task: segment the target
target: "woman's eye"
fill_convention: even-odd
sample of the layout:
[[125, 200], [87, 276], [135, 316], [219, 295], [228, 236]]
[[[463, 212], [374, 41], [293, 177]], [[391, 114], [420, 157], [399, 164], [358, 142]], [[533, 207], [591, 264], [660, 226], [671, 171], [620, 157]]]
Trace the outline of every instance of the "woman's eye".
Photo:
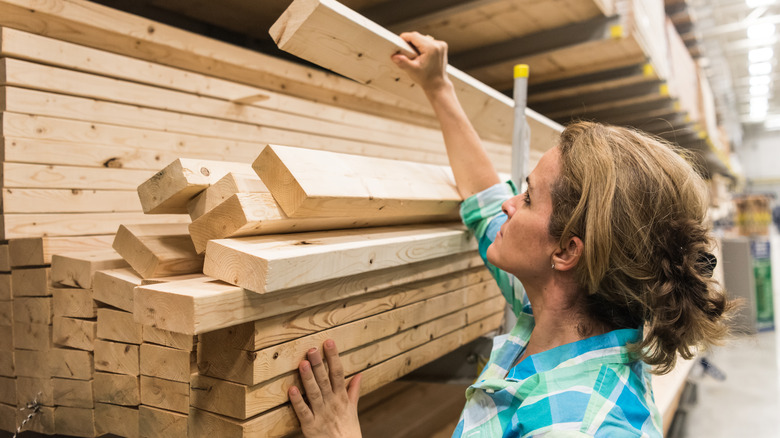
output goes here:
[[523, 201], [526, 205], [530, 205], [531, 201], [529, 196], [527, 192], [526, 191], [523, 195]]

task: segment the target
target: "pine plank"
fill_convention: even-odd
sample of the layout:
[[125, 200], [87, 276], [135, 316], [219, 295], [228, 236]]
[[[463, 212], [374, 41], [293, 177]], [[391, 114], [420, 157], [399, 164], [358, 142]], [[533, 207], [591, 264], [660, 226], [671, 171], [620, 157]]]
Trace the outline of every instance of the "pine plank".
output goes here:
[[53, 302], [51, 297], [21, 297], [13, 300], [13, 321], [25, 323], [48, 325], [52, 323], [52, 319], [53, 309], [52, 304]]
[[60, 348], [55, 348], [48, 352], [49, 356], [45, 356], [44, 361], [48, 361], [52, 377], [57, 377], [81, 380], [92, 380], [95, 370], [95, 362], [93, 353], [88, 351]]
[[88, 289], [92, 288], [92, 276], [99, 270], [113, 269], [125, 267], [129, 264], [115, 251], [109, 248], [109, 250], [64, 254], [56, 254], [52, 257], [51, 280], [53, 284]]
[[139, 346], [137, 345], [101, 340], [95, 340], [95, 370], [135, 376], [139, 375]]
[[237, 193], [195, 220], [190, 225], [189, 229], [196, 251], [201, 252], [205, 251], [208, 241], [216, 239], [285, 233], [358, 228], [377, 226], [444, 221], [453, 220], [452, 215], [392, 216], [377, 216], [313, 217], [289, 218], [280, 207], [273, 195], [269, 193]]
[[114, 250], [143, 278], [158, 277], [164, 277], [197, 273], [201, 273], [203, 265], [203, 256], [197, 254], [186, 224], [140, 224], [138, 225], [120, 225], [113, 246]]
[[188, 203], [187, 208], [191, 218], [194, 221], [217, 206], [223, 203], [225, 200], [238, 193], [267, 193], [268, 189], [256, 175], [248, 175], [236, 174], [229, 172], [218, 181], [207, 188]]
[[114, 405], [129, 406], [138, 406], [140, 403], [140, 389], [139, 377], [123, 374], [118, 374], [96, 371], [94, 375], [93, 390], [94, 388], [94, 398], [96, 402], [106, 403]]
[[[76, 237], [46, 237], [17, 238], [9, 241], [9, 249], [12, 267], [40, 266], [49, 265], [54, 254], [100, 250], [110, 248], [116, 229], [112, 229], [109, 236], [89, 236], [83, 235]], [[5, 214], [6, 220], [10, 216]]]
[[52, 326], [45, 324], [35, 324], [15, 322], [13, 326], [13, 343], [15, 348], [19, 349], [41, 351], [49, 351], [52, 347]]
[[53, 388], [53, 395], [55, 406], [63, 406], [92, 409], [94, 408], [93, 385], [93, 380], [84, 381], [59, 378], [52, 378]]
[[[13, 321], [9, 324], [5, 325], [0, 325], [0, 352], [12, 352], [14, 349], [14, 339], [13, 330], [14, 332]], [[0, 377], [5, 374], [0, 373]]]
[[198, 343], [198, 337], [191, 335], [182, 333], [178, 333], [153, 327], [146, 325], [142, 325], [142, 334], [143, 342], [153, 344], [159, 345], [187, 351], [192, 351]]
[[89, 319], [97, 317], [97, 308], [96, 303], [93, 298], [93, 289], [63, 288], [51, 287], [52, 297], [52, 310], [54, 316], [58, 316]]
[[8, 326], [12, 325], [14, 321], [13, 314], [14, 302], [9, 300], [10, 301], [0, 301], [0, 326]]
[[71, 407], [59, 406], [54, 409], [55, 430], [58, 434], [82, 437], [94, 437], [98, 436], [95, 426], [95, 413], [94, 409], [79, 408]]
[[0, 403], [0, 430], [4, 431], [11, 432], [15, 431], [17, 426], [16, 415], [17, 408], [16, 408], [15, 404], [11, 405], [10, 404]]
[[483, 265], [481, 259], [472, 252], [465, 253], [418, 263], [412, 265], [324, 282], [315, 287], [308, 286], [284, 292], [284, 300], [277, 294], [264, 296], [206, 277], [184, 281], [142, 286], [135, 289], [134, 302], [135, 307], [134, 314], [137, 322], [166, 330], [193, 335], [310, 307], [315, 303], [329, 302], [455, 272]]
[[[50, 268], [46, 267], [28, 268], [13, 269], [11, 275], [11, 281], [12, 291], [15, 298], [20, 297], [36, 297], [50, 296], [49, 286], [50, 282]], [[4, 217], [7, 218], [6, 214]]]
[[54, 406], [54, 390], [53, 379], [49, 377], [44, 378], [28, 377], [20, 376], [16, 378], [16, 398], [13, 404], [20, 407], [36, 400], [41, 404], [47, 406]]
[[0, 376], [13, 377], [17, 375], [15, 366], [14, 353], [13, 351], [5, 350], [0, 350]]
[[74, 166], [50, 165], [3, 162], [3, 183], [5, 188], [24, 188], [59, 189], [63, 188], [87, 190], [94, 189], [119, 190], [132, 190], [155, 173], [150, 170], [137, 170], [117, 168], [97, 168]]
[[203, 270], [205, 274], [258, 293], [266, 293], [327, 280], [370, 272], [459, 253], [475, 249], [475, 242], [464, 230], [462, 225], [429, 225], [403, 226], [354, 230], [299, 233], [290, 235], [261, 236], [213, 240], [208, 242]]
[[199, 160], [179, 159], [173, 162], [144, 182], [138, 188], [138, 192], [144, 212], [148, 214], [181, 213], [187, 213], [186, 207], [189, 200], [230, 172], [252, 175], [252, 168], [247, 163], [239, 163]]
[[130, 212], [141, 211], [141, 206], [136, 191], [67, 189], [27, 189], [5, 188], [2, 191], [2, 201], [5, 213], [64, 213], [109, 212]]
[[100, 308], [97, 312], [97, 337], [101, 339], [133, 344], [142, 344], [142, 326], [134, 321], [133, 314], [129, 312], [105, 308]]
[[133, 300], [134, 288], [141, 284], [141, 278], [131, 268], [121, 268], [117, 269], [97, 271], [93, 277], [93, 295], [95, 300], [109, 305], [125, 311], [132, 312], [134, 307]]
[[11, 377], [0, 377], [0, 403], [5, 404], [12, 405], [16, 404], [16, 379]]
[[179, 382], [189, 382], [192, 371], [192, 352], [151, 344], [142, 344], [140, 347], [140, 374], [148, 376], [156, 377]]
[[12, 277], [12, 273], [0, 273], [0, 300], [4, 300], [9, 301], [13, 299], [12, 287], [11, 283]]
[[[498, 327], [503, 315], [497, 314], [491, 318], [471, 324], [463, 329], [451, 333], [372, 367], [362, 372], [361, 394], [365, 394], [398, 378], [417, 368]], [[286, 404], [245, 421], [239, 421], [194, 408], [190, 412], [190, 429], [195, 437], [219, 436], [229, 438], [253, 435], [269, 437], [283, 437], [299, 429], [297, 418], [290, 405]]]
[[[84, 213], [62, 214], [4, 214], [4, 235], [8, 239], [35, 237], [86, 237], [86, 244], [80, 245], [72, 240], [64, 240], [60, 241], [68, 248], [48, 254], [56, 254], [74, 251], [81, 251], [96, 247], [104, 249], [105, 235], [115, 233], [119, 225], [126, 223], [189, 223], [189, 217], [180, 215], [164, 215], [148, 216], [136, 211], [127, 213]], [[101, 235], [97, 240], [88, 240], [97, 235]]]
[[139, 406], [139, 407], [139, 432], [140, 436], [148, 438], [188, 438], [188, 415], [144, 405]]
[[97, 322], [92, 320], [55, 316], [53, 320], [52, 333], [52, 342], [60, 346], [74, 348], [80, 350], [93, 351], [97, 334]]
[[11, 272], [10, 256], [9, 247], [8, 243], [0, 243], [0, 272]]
[[145, 405], [176, 412], [188, 415], [190, 402], [190, 386], [189, 382], [174, 381], [160, 378], [140, 375], [140, 384], [141, 402]]
[[354, 217], [389, 216], [444, 216], [452, 220], [457, 219], [461, 200], [449, 167], [311, 150], [274, 145], [267, 145], [252, 166], [289, 217]]
[[41, 378], [50, 379], [52, 376], [52, 368], [59, 367], [59, 363], [54, 363], [52, 355], [52, 351], [16, 350], [5, 357], [4, 368], [12, 367], [14, 372], [10, 376]]
[[127, 438], [139, 438], [139, 433], [138, 429], [139, 423], [139, 412], [137, 408], [124, 406], [120, 406], [106, 403], [95, 402], [95, 426], [98, 434], [111, 434]]

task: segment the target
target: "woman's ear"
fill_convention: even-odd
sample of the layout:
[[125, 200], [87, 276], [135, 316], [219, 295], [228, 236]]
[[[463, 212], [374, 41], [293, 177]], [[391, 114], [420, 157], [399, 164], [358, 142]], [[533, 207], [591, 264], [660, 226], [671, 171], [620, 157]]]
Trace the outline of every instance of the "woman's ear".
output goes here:
[[585, 245], [579, 237], [573, 236], [568, 241], [565, 248], [559, 249], [553, 254], [552, 261], [555, 270], [562, 271], [567, 271], [576, 267], [580, 260]]

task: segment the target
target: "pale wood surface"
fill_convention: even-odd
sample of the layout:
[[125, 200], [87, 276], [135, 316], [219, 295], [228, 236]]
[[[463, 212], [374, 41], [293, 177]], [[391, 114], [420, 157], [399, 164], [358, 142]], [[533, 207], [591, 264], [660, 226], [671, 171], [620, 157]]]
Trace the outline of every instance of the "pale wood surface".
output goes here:
[[197, 334], [214, 330], [310, 307], [315, 302], [329, 302], [376, 291], [428, 278], [448, 274], [483, 265], [481, 260], [473, 251], [461, 254], [419, 263], [413, 265], [324, 282], [315, 287], [304, 287], [287, 291], [282, 296], [275, 294], [264, 295], [251, 292], [208, 277], [139, 287], [135, 289], [134, 301], [135, 305], [134, 316], [139, 323], [180, 333]]
[[146, 325], [142, 325], [142, 337], [144, 343], [150, 343], [187, 351], [192, 351], [197, 344], [198, 338], [190, 334], [178, 333], [153, 327]]
[[[55, 407], [41, 406], [40, 408], [39, 415], [37, 415], [30, 421], [26, 424], [26, 428], [31, 431], [47, 435], [55, 435], [55, 413], [54, 415]], [[20, 424], [29, 414], [31, 410], [22, 410], [16, 409], [16, 420], [15, 424]]]
[[13, 344], [16, 349], [20, 349], [42, 351], [48, 351], [53, 347], [52, 340], [52, 326], [45, 324], [35, 324], [15, 322], [13, 326]]
[[[50, 379], [53, 375], [58, 376], [57, 371], [62, 367], [58, 364], [54, 364], [52, 359], [59, 360], [58, 354], [57, 350], [48, 351], [15, 350], [10, 356], [6, 356], [5, 361], [10, 361], [10, 363], [5, 363], [3, 367], [8, 368], [10, 366], [13, 370], [11, 376], [15, 375], [18, 377], [29, 377]], [[88, 378], [88, 373], [83, 373], [83, 370], [77, 369], [75, 373], [70, 373], [83, 378]], [[77, 352], [80, 353], [88, 353], [86, 352]]]
[[449, 167], [311, 150], [274, 145], [265, 147], [252, 166], [287, 215], [291, 217], [360, 217], [404, 215], [409, 216], [429, 215], [458, 217], [458, 207], [461, 200]]
[[97, 316], [97, 305], [93, 298], [93, 289], [67, 288], [63, 288], [51, 287], [52, 299], [52, 309], [54, 316], [61, 316], [77, 318], [93, 318]]
[[112, 306], [125, 311], [132, 312], [134, 308], [133, 301], [134, 288], [141, 284], [141, 278], [131, 268], [120, 268], [118, 269], [97, 271], [93, 278], [93, 294], [95, 300]]
[[11, 377], [0, 377], [0, 403], [12, 405], [16, 405], [16, 379]]
[[13, 321], [27, 323], [31, 323], [48, 325], [52, 323], [53, 310], [51, 297], [22, 297], [13, 299]]
[[4, 231], [6, 239], [13, 239], [44, 235], [52, 237], [69, 237], [62, 240], [63, 249], [53, 251], [47, 255], [79, 251], [110, 248], [111, 240], [104, 236], [110, 233], [115, 233], [119, 225], [127, 223], [189, 223], [189, 217], [182, 215], [146, 215], [139, 212], [118, 213], [24, 214], [4, 214], [5, 226]]
[[94, 355], [95, 370], [135, 376], [139, 375], [139, 346], [137, 345], [101, 340], [95, 340]]
[[142, 278], [175, 276], [202, 272], [203, 256], [197, 255], [186, 224], [138, 224], [136, 225], [120, 225], [113, 243], [113, 247], [121, 256]]
[[139, 432], [140, 436], [151, 438], [188, 438], [188, 416], [183, 414], [152, 407], [141, 405], [139, 408]]
[[96, 371], [94, 375], [94, 380], [93, 384], [94, 390], [94, 398], [96, 402], [108, 403], [113, 405], [132, 406], [136, 406], [140, 404], [139, 381], [139, 377], [135, 376]]
[[53, 284], [88, 289], [92, 288], [92, 279], [95, 272], [101, 270], [120, 268], [127, 266], [127, 262], [118, 254], [113, 249], [108, 250], [66, 254], [56, 254], [52, 257], [51, 280]]
[[[67, 253], [109, 249], [113, 240], [113, 235], [98, 235], [71, 237], [50, 237], [16, 238], [9, 241], [9, 251], [11, 255], [11, 262], [13, 267], [32, 266], [41, 266], [50, 264], [53, 254]], [[7, 221], [9, 215], [4, 215]], [[115, 233], [115, 228], [109, 233]]]
[[132, 313], [108, 308], [102, 308], [97, 310], [97, 338], [131, 344], [141, 344], [142, 340], [142, 325], [135, 322]]
[[93, 377], [95, 369], [95, 363], [93, 353], [88, 351], [59, 348], [54, 348], [48, 352], [44, 359], [37, 363], [49, 363], [50, 371], [49, 376], [83, 380], [89, 380]]
[[46, 267], [30, 268], [13, 269], [11, 275], [11, 286], [14, 297], [43, 296], [50, 296], [51, 293], [49, 289], [50, 279], [50, 268]]
[[57, 378], [52, 378], [53, 388], [53, 396], [55, 405], [90, 409], [94, 409], [93, 380], [86, 381]]
[[55, 429], [58, 434], [88, 437], [93, 437], [97, 436], [95, 428], [95, 411], [92, 409], [57, 406], [54, 411], [55, 425]]
[[203, 272], [208, 275], [259, 293], [265, 293], [326, 280], [369, 272], [455, 254], [475, 249], [475, 241], [466, 233], [461, 225], [432, 225], [402, 226], [372, 229], [301, 233], [281, 236], [262, 236], [213, 240], [208, 242]]
[[28, 403], [36, 399], [43, 405], [54, 406], [54, 383], [52, 378], [48, 377], [44, 378], [40, 378], [20, 376], [16, 378], [16, 399], [12, 404], [19, 406], [24, 406]]
[[268, 189], [257, 176], [237, 174], [230, 172], [218, 181], [210, 186], [190, 201], [187, 206], [190, 216], [193, 221], [211, 210], [236, 193], [267, 193]]
[[216, 182], [229, 172], [234, 172], [242, 174], [252, 174], [251, 167], [245, 163], [236, 163], [200, 160], [179, 159], [170, 164], [137, 187], [144, 212], [148, 214], [187, 213], [186, 207], [188, 202], [211, 184]]
[[95, 403], [95, 419], [96, 429], [99, 434], [112, 434], [127, 438], [139, 438], [139, 433], [138, 429], [139, 423], [139, 412], [137, 408], [116, 405], [105, 403]]
[[190, 386], [189, 382], [174, 381], [156, 377], [140, 375], [140, 386], [141, 402], [145, 405], [176, 412], [188, 415], [190, 402]]
[[52, 330], [52, 342], [57, 345], [81, 350], [94, 351], [94, 345], [97, 335], [97, 322], [93, 320], [89, 320], [74, 318], [55, 316], [53, 321]]
[[144, 343], [140, 347], [140, 373], [143, 375], [162, 378], [179, 382], [189, 382], [192, 373], [191, 366], [192, 362], [191, 358], [192, 352], [158, 345]]
[[10, 259], [9, 244], [0, 244], [0, 272], [10, 272], [11, 268]]

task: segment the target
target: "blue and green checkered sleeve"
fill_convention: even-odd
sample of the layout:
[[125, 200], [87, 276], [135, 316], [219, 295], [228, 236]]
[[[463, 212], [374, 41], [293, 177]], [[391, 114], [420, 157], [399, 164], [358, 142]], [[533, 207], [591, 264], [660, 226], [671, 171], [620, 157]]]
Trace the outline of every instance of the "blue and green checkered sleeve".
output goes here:
[[487, 249], [493, 242], [500, 228], [507, 219], [501, 208], [502, 204], [508, 199], [517, 195], [517, 188], [511, 180], [504, 183], [497, 184], [464, 200], [461, 206], [460, 211], [463, 222], [473, 233], [478, 242], [479, 253], [491, 273], [497, 282], [502, 293], [512, 308], [515, 314], [519, 314], [528, 302], [521, 284], [514, 276], [497, 268], [488, 262], [486, 256]]

